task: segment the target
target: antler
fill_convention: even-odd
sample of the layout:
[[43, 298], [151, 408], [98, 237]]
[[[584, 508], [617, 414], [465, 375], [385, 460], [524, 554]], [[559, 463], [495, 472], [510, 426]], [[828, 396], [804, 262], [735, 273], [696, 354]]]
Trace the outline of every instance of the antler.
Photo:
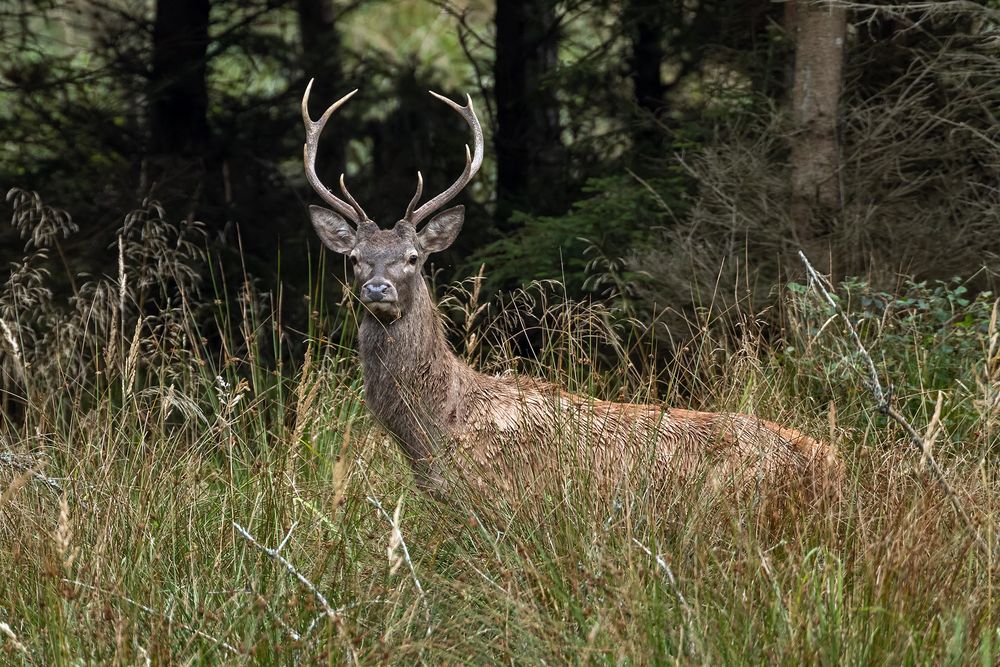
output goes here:
[[356, 93], [356, 89], [347, 94], [334, 103], [326, 110], [318, 121], [312, 121], [308, 109], [308, 102], [311, 89], [314, 79], [310, 79], [304, 94], [301, 105], [302, 116], [306, 134], [306, 141], [303, 148], [305, 169], [307, 180], [316, 192], [335, 210], [356, 225], [369, 219], [367, 215], [347, 189], [342, 173], [340, 177], [340, 187], [349, 204], [336, 196], [324, 186], [316, 174], [315, 163], [319, 138], [329, 118]]
[[468, 144], [466, 144], [466, 164], [462, 174], [449, 188], [424, 204], [417, 211], [412, 210], [422, 196], [423, 182], [420, 172], [418, 172], [418, 184], [415, 194], [407, 208], [404, 220], [411, 223], [415, 227], [421, 222], [453, 198], [469, 183], [479, 170], [483, 161], [484, 140], [481, 126], [473, 108], [472, 97], [467, 95], [467, 103], [464, 107], [445, 97], [436, 93], [428, 91], [435, 97], [445, 103], [461, 115], [472, 129], [474, 138], [474, 149], [471, 153]]

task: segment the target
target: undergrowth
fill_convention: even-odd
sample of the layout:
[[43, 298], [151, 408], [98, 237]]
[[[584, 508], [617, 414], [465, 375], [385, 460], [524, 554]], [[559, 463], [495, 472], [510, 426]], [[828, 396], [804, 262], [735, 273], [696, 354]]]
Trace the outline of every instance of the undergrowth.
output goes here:
[[[992, 551], [982, 554], [897, 430], [870, 409], [828, 313], [802, 288], [791, 289], [788, 346], [768, 343], [748, 316], [735, 340], [716, 337], [711, 316], [667, 367], [635, 361], [652, 335], [608, 305], [571, 303], [555, 284], [539, 283], [492, 304], [479, 303], [478, 278], [451, 287], [445, 305], [461, 355], [490, 372], [530, 372], [598, 397], [753, 412], [836, 443], [850, 469], [842, 504], [824, 513], [800, 512], [778, 532], [760, 532], [736, 516], [703, 516], [695, 493], [680, 492], [669, 505], [649, 507], [638, 490], [596, 506], [568, 472], [560, 493], [527, 506], [464, 495], [447, 506], [417, 492], [400, 453], [364, 409], [360, 371], [348, 336], [330, 341], [324, 315], [316, 313], [302, 353], [289, 354], [278, 305], [250, 283], [230, 297], [198, 242], [198, 226], [172, 227], [152, 203], [128, 217], [108, 258], [109, 276], [74, 276], [70, 300], [54, 297], [60, 239], [74, 232], [70, 222], [28, 193], [16, 193], [15, 212], [29, 246], [0, 295], [4, 412], [0, 451], [0, 657], [8, 664], [369, 664], [373, 663], [856, 664], [996, 664], [1000, 657], [996, 539], [1000, 492], [996, 445], [1000, 360], [995, 306], [946, 286], [913, 285], [902, 296], [865, 296], [861, 284], [846, 286], [869, 345], [878, 350], [915, 423], [926, 424], [938, 390], [949, 393], [948, 446], [937, 452], [951, 483]], [[518, 354], [524, 338], [537, 344], [529, 357]], [[937, 343], [959, 325], [947, 352]]]

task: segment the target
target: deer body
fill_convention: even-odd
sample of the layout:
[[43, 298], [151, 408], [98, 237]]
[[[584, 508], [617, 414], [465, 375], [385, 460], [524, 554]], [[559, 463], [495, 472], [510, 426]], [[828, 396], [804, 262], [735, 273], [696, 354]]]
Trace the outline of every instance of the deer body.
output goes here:
[[390, 229], [383, 229], [370, 220], [340, 180], [346, 203], [325, 188], [315, 174], [317, 139], [329, 118], [353, 93], [332, 105], [317, 122], [308, 114], [309, 84], [301, 106], [307, 135], [304, 153], [307, 180], [333, 209], [310, 206], [312, 223], [326, 247], [350, 257], [365, 313], [358, 335], [367, 406], [403, 449], [421, 487], [442, 497], [458, 479], [483, 488], [524, 489], [558, 476], [568, 462], [605, 488], [647, 480], [660, 487], [699, 478], [717, 489], [773, 488], [790, 481], [821, 489], [840, 482], [843, 465], [833, 449], [794, 430], [747, 415], [698, 412], [650, 405], [613, 403], [570, 394], [549, 383], [522, 376], [492, 377], [475, 371], [456, 356], [447, 344], [441, 319], [420, 271], [428, 255], [446, 248], [455, 240], [465, 216], [462, 206], [435, 213], [470, 181], [483, 161], [483, 135], [469, 99], [465, 107], [435, 95], [462, 115], [474, 133], [475, 151], [468, 151], [464, 174], [447, 190], [415, 209], [422, 193], [422, 178], [403, 218]]
[[520, 376], [496, 377], [477, 372], [454, 354], [445, 338], [439, 314], [422, 280], [420, 294], [407, 314], [387, 324], [368, 314], [361, 323], [359, 341], [367, 406], [403, 450], [421, 487], [436, 496], [445, 497], [455, 477], [482, 489], [522, 490], [550, 481], [570, 455], [572, 465], [587, 465], [592, 478], [603, 485], [622, 485], [641, 478], [656, 485], [698, 480], [719, 491], [721, 487], [772, 487], [793, 479], [834, 482], [841, 473], [836, 453], [827, 446], [790, 429], [748, 415], [700, 412], [652, 405], [613, 403], [570, 394], [548, 383]]

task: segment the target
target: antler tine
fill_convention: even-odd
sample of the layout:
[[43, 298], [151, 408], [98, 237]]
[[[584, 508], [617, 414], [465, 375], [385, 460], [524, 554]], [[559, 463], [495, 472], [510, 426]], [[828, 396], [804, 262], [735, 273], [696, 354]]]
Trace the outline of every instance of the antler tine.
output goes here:
[[350, 193], [346, 185], [344, 172], [340, 176], [339, 183], [342, 193], [344, 194], [354, 211], [358, 216], [360, 221], [368, 220], [368, 217], [360, 205]]
[[418, 169], [417, 174], [417, 185], [415, 193], [407, 207], [403, 220], [407, 221], [411, 221], [414, 209], [423, 193], [423, 181], [421, 172]]
[[321, 182], [316, 173], [315, 166], [319, 138], [326, 124], [331, 116], [358, 91], [354, 89], [327, 108], [318, 121], [313, 121], [309, 113], [308, 106], [311, 88], [315, 79], [310, 79], [301, 102], [301, 109], [306, 138], [303, 150], [304, 163], [307, 180], [320, 197], [339, 213], [357, 225], [366, 219], [364, 212], [354, 199], [348, 194], [342, 184], [342, 188], [349, 199], [352, 203], [350, 205], [336, 196]]
[[[469, 183], [479, 170], [483, 161], [484, 139], [481, 126], [474, 110], [471, 96], [467, 95], [467, 101], [464, 107], [447, 98], [432, 91], [428, 91], [436, 98], [445, 103], [461, 115], [468, 124], [473, 133], [474, 143], [473, 152], [466, 144], [466, 164], [461, 176], [446, 190], [427, 202], [414, 212], [409, 212], [416, 201], [411, 201], [406, 219], [415, 226], [425, 219], [453, 198]], [[422, 183], [418, 188], [418, 195], [422, 189]]]

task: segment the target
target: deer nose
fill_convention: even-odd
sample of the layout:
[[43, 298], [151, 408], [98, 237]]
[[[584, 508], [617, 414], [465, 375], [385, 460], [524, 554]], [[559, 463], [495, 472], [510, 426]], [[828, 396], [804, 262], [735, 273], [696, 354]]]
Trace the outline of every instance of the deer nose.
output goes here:
[[362, 300], [371, 302], [395, 301], [394, 287], [388, 282], [383, 280], [372, 280], [364, 284], [362, 291]]

